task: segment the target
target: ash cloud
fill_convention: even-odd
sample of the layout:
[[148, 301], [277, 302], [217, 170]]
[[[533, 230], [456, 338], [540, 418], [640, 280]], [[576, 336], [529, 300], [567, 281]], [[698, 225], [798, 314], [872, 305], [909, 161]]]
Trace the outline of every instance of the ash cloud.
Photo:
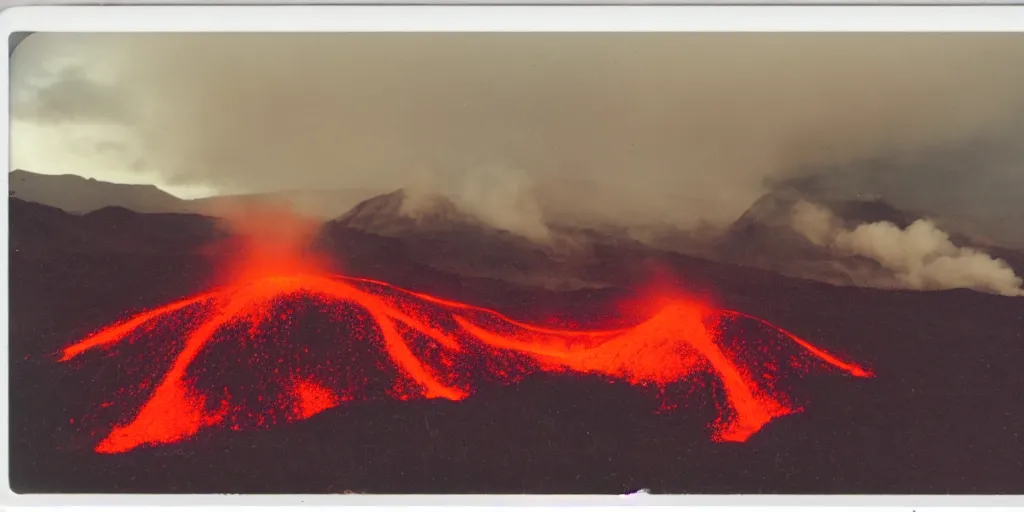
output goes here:
[[813, 244], [830, 249], [840, 256], [855, 256], [871, 259], [891, 273], [891, 279], [869, 278], [867, 285], [927, 290], [966, 288], [982, 292], [1013, 296], [1024, 296], [1023, 281], [1004, 260], [994, 258], [980, 249], [968, 247], [959, 247], [950, 240], [950, 235], [938, 228], [931, 219], [919, 219], [903, 229], [890, 222], [867, 223], [848, 229], [827, 208], [802, 200], [794, 206], [792, 214], [793, 228]]
[[[563, 221], [629, 224], [669, 223], [685, 227], [732, 222], [767, 189], [766, 180], [883, 155], [920, 155], [969, 141], [1021, 137], [1013, 129], [1024, 104], [1024, 36], [1011, 34], [122, 34], [37, 34], [25, 40], [14, 55], [13, 156], [17, 166], [32, 170], [27, 158], [60, 158], [29, 151], [18, 138], [19, 125], [46, 125], [59, 138], [60, 123], [99, 118], [130, 130], [136, 154], [125, 156], [124, 171], [157, 175], [164, 183], [236, 193], [328, 188], [390, 190], [409, 186], [420, 169], [430, 169], [428, 190], [455, 198], [486, 221], [533, 236], [542, 236], [544, 223]], [[1019, 173], [1019, 153], [961, 171], [975, 177], [972, 197], [956, 197], [957, 201], [981, 200], [1009, 172]], [[960, 190], [940, 176], [928, 185], [944, 198]], [[990, 217], [996, 219], [1008, 200], [988, 202]], [[67, 85], [89, 78], [92, 88]]]

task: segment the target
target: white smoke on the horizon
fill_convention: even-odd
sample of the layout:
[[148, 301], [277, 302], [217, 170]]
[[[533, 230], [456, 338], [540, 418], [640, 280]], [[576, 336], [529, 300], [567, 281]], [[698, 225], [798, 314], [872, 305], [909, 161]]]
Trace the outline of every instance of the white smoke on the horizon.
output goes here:
[[415, 216], [429, 209], [433, 202], [430, 198], [440, 196], [448, 199], [461, 211], [492, 227], [520, 235], [537, 242], [549, 242], [551, 233], [535, 195], [533, 178], [529, 174], [517, 169], [503, 166], [476, 166], [465, 168], [447, 168], [443, 171], [427, 170], [411, 173], [410, 185], [406, 187], [408, 205], [404, 205], [403, 213]]
[[[890, 222], [867, 223], [848, 229], [825, 207], [801, 200], [793, 208], [792, 222], [793, 228], [812, 243], [829, 249], [839, 255], [869, 258], [891, 273], [898, 287], [919, 290], [935, 290], [965, 288], [982, 292], [1010, 296], [1022, 296], [1024, 282], [1004, 260], [994, 258], [980, 249], [956, 246], [951, 240], [949, 234], [939, 229], [931, 219], [920, 219], [903, 229]], [[891, 287], [890, 283], [877, 282], [872, 284], [882, 287]]]

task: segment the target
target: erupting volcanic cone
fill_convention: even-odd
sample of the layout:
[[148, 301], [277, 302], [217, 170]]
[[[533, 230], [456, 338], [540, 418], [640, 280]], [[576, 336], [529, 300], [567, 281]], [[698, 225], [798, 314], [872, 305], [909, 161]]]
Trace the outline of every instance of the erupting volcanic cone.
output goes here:
[[[98, 452], [118, 454], [143, 446], [183, 441], [205, 428], [224, 427], [237, 430], [285, 421], [298, 421], [349, 401], [378, 398], [463, 400], [483, 382], [511, 382], [536, 371], [598, 374], [637, 385], [661, 387], [710, 373], [720, 381], [727, 397], [712, 428], [715, 441], [743, 441], [773, 419], [795, 411], [779, 381], [782, 373], [800, 373], [819, 368], [867, 378], [870, 371], [838, 358], [785, 331], [742, 313], [718, 310], [698, 301], [670, 295], [650, 299], [652, 315], [632, 327], [607, 330], [551, 329], [517, 322], [496, 312], [397, 288], [383, 282], [337, 276], [319, 270], [314, 262], [279, 253], [273, 258], [255, 258], [224, 287], [141, 313], [103, 329], [63, 350], [61, 361], [72, 361], [88, 353], [113, 348], [126, 341], [140, 344], [169, 362], [152, 386], [130, 388], [141, 404], [96, 446]], [[324, 329], [300, 337], [319, 340], [316, 345], [298, 344], [296, 330], [307, 329], [302, 319], [327, 319]], [[759, 333], [750, 340], [735, 334], [741, 324], [750, 327], [740, 334]], [[374, 364], [353, 364], [360, 357]]]

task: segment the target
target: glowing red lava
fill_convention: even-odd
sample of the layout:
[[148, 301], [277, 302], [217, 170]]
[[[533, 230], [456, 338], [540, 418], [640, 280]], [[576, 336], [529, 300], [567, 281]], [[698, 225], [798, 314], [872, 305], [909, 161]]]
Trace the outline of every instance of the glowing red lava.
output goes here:
[[[737, 312], [716, 310], [689, 299], [665, 299], [659, 305], [657, 314], [630, 328], [602, 331], [548, 329], [516, 322], [493, 311], [408, 291], [376, 281], [312, 274], [267, 277], [206, 293], [142, 313], [101, 330], [65, 349], [61, 361], [71, 360], [90, 350], [109, 348], [133, 335], [144, 334], [191, 307], [198, 308], [199, 320], [184, 327], [184, 344], [142, 407], [131, 420], [116, 426], [95, 449], [103, 453], [125, 452], [143, 445], [170, 443], [189, 438], [203, 428], [224, 424], [233, 405], [228, 395], [221, 403], [210, 406], [208, 397], [189, 382], [188, 372], [222, 329], [243, 324], [253, 334], [264, 332], [279, 318], [273, 314], [275, 305], [290, 297], [307, 297], [317, 302], [326, 313], [340, 315], [343, 308], [361, 308], [371, 319], [388, 357], [411, 383], [397, 397], [460, 400], [473, 392], [473, 371], [461, 371], [460, 357], [477, 353], [495, 361], [523, 356], [542, 371], [594, 373], [640, 385], [664, 386], [703, 372], [712, 372], [724, 386], [728, 404], [713, 428], [716, 441], [743, 441], [772, 419], [794, 412], [785, 395], [770, 386], [771, 375], [756, 371], [723, 348], [718, 324], [731, 317], [754, 318]], [[351, 399], [358, 389], [330, 389], [327, 384], [292, 374], [285, 384], [271, 401], [283, 405], [289, 420], [303, 420]], [[815, 361], [857, 377], [871, 376], [868, 370], [840, 359], [781, 329], [777, 330], [794, 344], [785, 362], [792, 368], [805, 368]], [[475, 371], [510, 381], [530, 369], [519, 365], [495, 365]], [[412, 339], [431, 345], [433, 365], [409, 348]], [[778, 368], [779, 362], [765, 362], [766, 368]]]
[[[282, 223], [274, 250], [245, 250], [246, 260], [229, 272], [228, 285], [140, 313], [100, 330], [64, 349], [60, 360], [66, 362], [98, 350], [103, 357], [118, 355], [106, 351], [125, 345], [143, 345], [145, 362], [168, 361], [140, 386], [122, 388], [116, 400], [130, 418], [118, 422], [94, 448], [100, 453], [121, 453], [143, 446], [179, 442], [213, 426], [239, 430], [282, 421], [300, 421], [349, 401], [379, 398], [462, 400], [485, 382], [511, 383], [533, 372], [593, 374], [659, 389], [704, 374], [714, 375], [726, 393], [716, 421], [711, 425], [713, 440], [742, 442], [771, 420], [798, 410], [778, 383], [785, 368], [801, 374], [814, 369], [840, 371], [856, 377], [870, 377], [870, 371], [840, 359], [781, 329], [739, 312], [718, 310], [702, 302], [670, 293], [652, 294], [643, 301], [652, 313], [643, 321], [629, 327], [609, 330], [553, 329], [517, 322], [494, 311], [405, 290], [383, 282], [332, 275], [317, 260], [286, 248], [296, 246], [291, 225]], [[328, 319], [330, 328], [295, 337], [296, 324], [302, 324], [300, 310]], [[736, 335], [727, 326], [740, 320], [775, 334], [752, 339], [747, 332]], [[371, 364], [353, 364], [358, 350], [370, 354]], [[383, 372], [372, 377], [362, 373], [367, 365]]]

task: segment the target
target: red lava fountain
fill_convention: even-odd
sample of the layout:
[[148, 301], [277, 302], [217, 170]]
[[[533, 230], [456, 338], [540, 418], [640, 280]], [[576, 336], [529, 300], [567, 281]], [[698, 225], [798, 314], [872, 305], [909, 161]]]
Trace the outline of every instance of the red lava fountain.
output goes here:
[[[316, 339], [320, 345], [376, 351], [379, 368], [389, 368], [386, 396], [396, 399], [443, 399], [457, 401], [469, 396], [481, 382], [512, 382], [534, 372], [596, 374], [636, 385], [662, 388], [704, 374], [712, 374], [726, 391], [711, 433], [714, 440], [742, 442], [773, 419], [797, 411], [777, 382], [784, 368], [804, 372], [814, 369], [839, 371], [857, 377], [870, 377], [870, 371], [840, 359], [783, 330], [742, 313], [719, 310], [701, 302], [672, 295], [650, 297], [651, 316], [631, 327], [608, 330], [552, 329], [518, 322], [494, 311], [401, 289], [383, 282], [338, 276], [322, 270], [317, 261], [290, 250], [264, 251], [248, 245], [249, 259], [221, 287], [128, 317], [65, 348], [60, 361], [71, 361], [91, 351], [105, 351], [127, 341], [167, 355], [169, 364], [147, 389], [139, 407], [115, 425], [95, 448], [100, 453], [127, 452], [141, 446], [170, 443], [188, 439], [204, 428], [224, 427], [236, 430], [282, 421], [298, 421], [353, 400], [385, 397], [368, 391], [370, 378], [349, 375], [345, 357], [311, 359], [310, 346], [297, 345], [288, 333], [300, 302], [349, 332], [334, 339]], [[750, 340], [726, 336], [725, 324], [744, 321], [777, 334]], [[256, 384], [242, 391], [224, 383], [241, 366]], [[211, 351], [231, 354], [235, 369], [207, 369], [213, 362]], [[211, 385], [210, 373], [220, 375]], [[267, 363], [270, 352], [280, 354]]]

